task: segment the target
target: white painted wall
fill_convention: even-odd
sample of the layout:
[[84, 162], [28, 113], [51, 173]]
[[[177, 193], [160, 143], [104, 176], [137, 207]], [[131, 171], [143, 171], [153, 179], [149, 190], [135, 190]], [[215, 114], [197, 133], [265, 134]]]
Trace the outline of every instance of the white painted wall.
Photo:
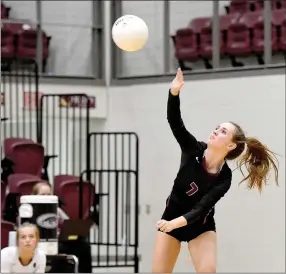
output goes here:
[[[265, 77], [252, 77], [203, 81], [186, 82], [181, 95], [181, 104], [183, 119], [188, 129], [200, 140], [205, 140], [209, 134], [218, 123], [230, 120], [235, 121], [243, 127], [249, 136], [256, 136], [273, 150], [281, 155], [280, 162], [280, 187], [276, 187], [272, 181], [261, 196], [255, 191], [247, 191], [243, 185], [238, 188], [238, 183], [241, 178], [240, 172], [234, 172], [232, 187], [228, 195], [218, 203], [216, 216], [218, 232], [218, 272], [285, 272], [285, 266], [285, 93], [285, 76], [269, 76]], [[180, 150], [169, 128], [166, 117], [166, 107], [169, 84], [138, 85], [122, 87], [112, 87], [109, 91], [109, 110], [106, 130], [136, 131], [140, 138], [140, 201], [142, 212], [140, 216], [140, 252], [142, 259], [140, 266], [141, 273], [151, 271], [151, 266], [155, 232], [155, 222], [159, 220], [164, 208], [165, 200], [171, 189], [180, 162]], [[175, 272], [189, 272], [193, 271], [185, 244], [175, 270]], [[147, 215], [145, 210], [147, 205], [151, 205], [151, 214]]]

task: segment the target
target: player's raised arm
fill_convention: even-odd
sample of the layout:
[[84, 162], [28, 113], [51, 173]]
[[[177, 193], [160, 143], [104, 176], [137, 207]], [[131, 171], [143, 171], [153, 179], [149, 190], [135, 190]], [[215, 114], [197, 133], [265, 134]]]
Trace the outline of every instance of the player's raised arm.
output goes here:
[[167, 118], [172, 131], [174, 135], [182, 150], [182, 151], [189, 152], [196, 149], [198, 144], [197, 140], [193, 135], [189, 133], [185, 126], [181, 117], [180, 104], [180, 100], [179, 95], [182, 88], [184, 84], [183, 74], [181, 70], [182, 69], [178, 69], [176, 76], [172, 82], [169, 92], [168, 102], [167, 107]]

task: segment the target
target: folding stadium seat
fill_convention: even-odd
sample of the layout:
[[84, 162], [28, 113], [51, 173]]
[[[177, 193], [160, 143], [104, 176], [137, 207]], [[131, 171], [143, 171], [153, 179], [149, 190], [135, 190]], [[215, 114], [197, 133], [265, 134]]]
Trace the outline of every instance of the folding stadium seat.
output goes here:
[[24, 28], [26, 28], [30, 27], [30, 24], [25, 22], [25, 23], [17, 21], [9, 20], [9, 23], [3, 23], [3, 26], [5, 26], [5, 29], [8, 29], [15, 35], [19, 34]]
[[9, 17], [10, 7], [6, 7], [1, 1], [1, 19], [8, 19]]
[[[59, 175], [54, 177], [54, 194], [60, 197], [64, 201], [64, 205], [61, 207], [66, 214], [71, 218], [75, 219], [79, 218], [79, 186], [80, 178], [76, 176], [68, 175]], [[83, 219], [88, 219], [91, 206], [93, 206], [95, 197], [95, 188], [91, 183], [84, 181], [83, 184], [83, 200], [82, 209], [83, 209], [82, 213]]]
[[276, 27], [280, 27], [284, 24], [283, 23], [286, 19], [286, 9], [277, 9], [272, 11], [272, 18], [271, 18], [273, 25], [275, 25]]
[[10, 160], [13, 164], [12, 169], [14, 173], [22, 173], [34, 175], [41, 176], [42, 170], [44, 163], [44, 149], [42, 145], [35, 142], [31, 140], [22, 138], [8, 138], [4, 140], [4, 152], [5, 158]]
[[232, 0], [230, 3], [228, 10], [228, 12], [229, 14], [234, 13], [242, 14], [246, 12], [250, 11], [250, 0]]
[[[28, 60], [32, 60], [36, 59], [37, 49], [37, 30], [32, 28], [28, 28], [30, 29], [24, 29], [19, 33], [18, 37], [17, 58], [22, 59]], [[43, 31], [42, 36], [42, 56], [44, 67], [48, 57], [49, 39]]]
[[[252, 6], [252, 11], [259, 11], [263, 9], [264, 7], [264, 5], [263, 0], [252, 0], [250, 4], [251, 8]], [[247, 12], [249, 12], [248, 10]]]
[[286, 9], [286, 0], [281, 0], [280, 3], [281, 3], [281, 7], [279, 8], [283, 8]]
[[1, 249], [8, 247], [9, 243], [9, 232], [15, 230], [15, 224], [7, 221], [1, 220]]
[[211, 58], [212, 56], [212, 28], [210, 25], [209, 27], [205, 27], [201, 29], [200, 36], [200, 40], [199, 53], [201, 57], [206, 58]]
[[228, 33], [230, 26], [237, 23], [239, 18], [241, 15], [237, 13], [233, 13], [229, 14], [220, 16], [220, 30], [222, 33], [221, 45], [223, 45], [223, 50], [225, 54], [228, 40]]
[[[22, 58], [35, 58], [36, 56], [37, 35], [37, 30], [35, 29], [26, 29], [21, 32], [18, 39], [18, 43], [19, 49], [18, 47], [17, 57]], [[43, 34], [42, 41], [43, 47], [42, 51], [43, 55], [43, 59], [46, 59], [48, 56], [48, 38], [44, 32]]]
[[211, 17], [203, 17], [199, 18], [196, 18], [191, 21], [189, 25], [189, 26], [195, 33], [199, 35], [202, 29], [205, 28], [210, 27], [211, 25]]
[[203, 54], [206, 68], [211, 68], [211, 65], [207, 62], [207, 57], [209, 57], [209, 50], [210, 52], [209, 46], [211, 42], [211, 26], [212, 28], [211, 22], [211, 18], [209, 17], [203, 17], [199, 18], [196, 18], [191, 21], [189, 25], [189, 27], [193, 30], [196, 35], [196, 37], [198, 45], [198, 51], [200, 58]]
[[[234, 13], [232, 14], [231, 14], [220, 16], [220, 54], [223, 55], [225, 54], [226, 45], [227, 41], [227, 33], [229, 28], [231, 24], [235, 24], [239, 18], [239, 14], [238, 13]], [[207, 27], [203, 27], [200, 34], [200, 54], [202, 57], [209, 58], [212, 56], [212, 27], [211, 25]]]
[[57, 194], [55, 193], [60, 193], [61, 186], [63, 182], [71, 180], [79, 180], [79, 177], [72, 175], [58, 175], [54, 176], [54, 193]]
[[278, 49], [281, 51], [286, 51], [286, 9], [277, 9], [272, 11], [272, 23], [276, 29], [278, 38]]
[[[283, 4], [285, 8], [286, 6], [285, 7], [286, 1], [284, 0], [268, 0], [271, 1], [271, 8], [274, 9], [279, 9], [283, 8]], [[255, 0], [255, 10], [265, 9], [264, 8], [264, 0]]]
[[2, 24], [1, 29], [1, 57], [4, 59], [11, 59], [15, 57], [15, 45], [14, 47], [15, 37], [13, 32], [8, 26], [7, 28], [6, 24]]
[[228, 55], [233, 56], [245, 56], [250, 54], [251, 52], [251, 44], [250, 33], [249, 29], [245, 23], [240, 22], [236, 22], [236, 23], [230, 25], [227, 32], [227, 39], [226, 48], [225, 50]]
[[192, 29], [190, 28], [184, 28], [186, 29], [181, 29], [177, 30], [176, 35], [174, 38], [175, 40], [175, 56], [178, 60], [191, 61], [196, 61], [198, 58], [198, 54], [197, 47], [198, 47], [196, 35]]
[[[264, 53], [264, 17], [263, 10], [262, 10], [248, 15], [250, 16], [245, 19], [250, 18], [248, 25], [252, 30], [253, 36], [253, 38], [252, 51], [257, 54], [263, 55]], [[274, 24], [272, 22], [271, 31], [271, 43], [272, 51], [274, 52], [278, 51], [278, 40], [276, 28]], [[257, 15], [256, 20], [253, 16], [253, 14]]]
[[284, 52], [286, 52], [286, 21], [285, 18], [281, 26], [281, 32], [280, 32], [281, 34], [279, 38], [279, 49]]
[[18, 210], [20, 203], [20, 197], [23, 195], [31, 195], [33, 187], [37, 183], [42, 180], [38, 177], [33, 175], [28, 174], [24, 174], [16, 173], [18, 174], [13, 174], [8, 177], [8, 182], [7, 184], [9, 192], [6, 197], [5, 207], [3, 213], [3, 219], [9, 221], [13, 222], [17, 222]]
[[[254, 53], [260, 54], [264, 54], [264, 24], [263, 22], [259, 22], [255, 24], [253, 28], [253, 44], [252, 48]], [[277, 52], [278, 50], [278, 39], [276, 30], [274, 26], [272, 26], [271, 36], [271, 42], [272, 52]]]
[[28, 174], [16, 173], [18, 174], [11, 174], [8, 178], [8, 183], [9, 193], [19, 193], [22, 195], [30, 195], [32, 192], [33, 186], [40, 181], [41, 181], [41, 178], [37, 176]]
[[259, 22], [263, 22], [263, 11], [258, 11], [256, 12], [248, 12], [243, 14], [238, 20], [238, 21], [230, 25], [228, 31], [228, 39], [226, 48], [226, 52], [232, 56], [246, 56], [252, 53], [252, 30], [255, 24]]
[[6, 190], [6, 184], [5, 182], [1, 180], [1, 214], [3, 214], [4, 206], [5, 206]]
[[255, 26], [254, 25], [260, 22], [263, 22], [264, 18], [264, 15], [263, 10], [259, 10], [261, 11], [252, 12], [248, 12], [242, 15], [238, 21], [238, 22], [243, 23], [245, 23], [248, 28], [251, 29]]

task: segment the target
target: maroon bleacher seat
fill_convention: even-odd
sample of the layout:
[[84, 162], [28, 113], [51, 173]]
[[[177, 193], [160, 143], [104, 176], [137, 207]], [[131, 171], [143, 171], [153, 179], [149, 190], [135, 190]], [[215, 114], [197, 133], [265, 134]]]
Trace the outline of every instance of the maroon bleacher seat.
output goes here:
[[[228, 29], [228, 36], [226, 49], [226, 53], [232, 56], [244, 56], [248, 55], [252, 52], [252, 48], [251, 31], [255, 25], [263, 20], [263, 11], [259, 11], [255, 12], [249, 12], [245, 13], [235, 22], [230, 25]], [[258, 35], [258, 30], [257, 33]]]
[[272, 11], [272, 17], [271, 19], [273, 24], [278, 27], [281, 26], [286, 19], [286, 9], [277, 9]]
[[[68, 175], [59, 175], [54, 177], [54, 194], [60, 197], [64, 202], [62, 208], [67, 215], [71, 218], [75, 219], [79, 218], [79, 186], [80, 178], [76, 176]], [[82, 215], [84, 219], [88, 218], [91, 205], [93, 207], [95, 190], [94, 185], [88, 182], [84, 181], [83, 184], [83, 203], [82, 208], [83, 210]]]
[[201, 30], [204, 28], [210, 27], [211, 25], [211, 17], [198, 17], [200, 18], [195, 18], [190, 22], [189, 26], [196, 34], [200, 34]]
[[250, 0], [233, 0], [230, 2], [229, 9], [229, 13], [237, 13], [242, 14], [249, 11], [250, 9]]
[[44, 149], [42, 145], [35, 142], [31, 140], [22, 138], [8, 138], [4, 140], [4, 151], [5, 157], [9, 159], [14, 163], [12, 168], [14, 173], [22, 173], [34, 175], [41, 176], [42, 170], [44, 163]]
[[249, 55], [251, 52], [251, 45], [250, 32], [248, 27], [243, 23], [238, 22], [229, 26], [227, 33], [226, 53], [230, 55], [231, 56], [242, 56]]
[[238, 22], [243, 23], [245, 23], [247, 27], [251, 29], [252, 27], [253, 29], [254, 25], [260, 22], [263, 22], [264, 18], [264, 11], [262, 10], [258, 11], [252, 12], [247, 12], [242, 15], [239, 19]]
[[282, 8], [284, 9], [277, 9], [272, 11], [272, 23], [275, 27], [277, 32], [278, 40], [278, 49], [281, 51], [286, 51], [286, 9]]
[[9, 18], [9, 14], [10, 8], [6, 7], [1, 1], [1, 19], [7, 19]]
[[6, 183], [1, 180], [1, 214], [3, 214], [4, 206], [5, 206], [6, 190]]
[[9, 232], [15, 230], [15, 224], [4, 220], [1, 220], [1, 249], [8, 247], [9, 241]]
[[281, 26], [281, 32], [280, 32], [281, 34], [279, 38], [279, 49], [284, 52], [286, 52], [286, 20], [284, 20]]
[[58, 175], [54, 176], [54, 184], [53, 182], [54, 188], [54, 193], [58, 193], [60, 192], [61, 184], [66, 181], [70, 180], [74, 180], [74, 179], [78, 180], [80, 179], [76, 176], [72, 175], [68, 175], [62, 174], [64, 175]]
[[[286, 5], [286, 1], [284, 0], [268, 0], [266, 1], [271, 1], [271, 7], [274, 11], [274, 9], [279, 9], [284, 7], [285, 9]], [[251, 0], [254, 1], [255, 6], [255, 10], [265, 9], [264, 8], [264, 1], [266, 0]]]
[[[37, 30], [32, 28], [28, 29], [24, 29], [19, 33], [18, 38], [17, 54], [17, 58], [22, 59], [34, 59], [36, 58], [37, 50]], [[42, 56], [43, 60], [47, 59], [48, 57], [48, 39], [45, 33], [43, 31], [42, 38]]]
[[282, 8], [286, 9], [286, 0], [282, 0], [280, 1], [281, 5], [281, 9]]
[[207, 56], [209, 51], [209, 43], [211, 43], [211, 26], [212, 28], [211, 22], [211, 18], [209, 17], [198, 17], [200, 18], [195, 18], [190, 22], [189, 26], [193, 31], [196, 36], [197, 41], [198, 45], [198, 51], [199, 55]]
[[37, 176], [28, 174], [16, 173], [18, 174], [11, 174], [8, 178], [8, 185], [9, 193], [19, 193], [22, 195], [30, 195], [32, 192], [33, 186], [40, 181], [41, 181], [41, 178]]
[[[259, 54], [263, 54], [264, 52], [264, 12], [262, 9], [261, 11], [251, 12], [244, 15], [248, 28], [252, 29], [253, 34], [252, 49], [253, 52]], [[278, 50], [278, 40], [276, 28], [274, 24], [272, 22], [271, 33], [272, 36], [271, 41], [272, 51], [274, 52]]]
[[191, 28], [184, 28], [186, 29], [181, 29], [177, 30], [175, 38], [175, 57], [180, 60], [189, 61], [196, 61], [198, 58], [198, 54], [197, 47], [198, 47], [196, 34], [194, 32]]
[[[254, 53], [256, 53], [263, 54], [264, 52], [264, 22], [259, 22], [255, 24], [253, 28], [253, 44], [252, 49]], [[276, 30], [274, 26], [272, 26], [271, 37], [271, 42], [272, 52], [274, 52], [278, 51], [278, 39]]]
[[[226, 51], [227, 41], [227, 32], [228, 30], [230, 25], [236, 23], [240, 15], [238, 13], [234, 13], [232, 14], [224, 15], [220, 16], [220, 55], [224, 55]], [[199, 51], [201, 56], [206, 58], [210, 58], [212, 55], [212, 26], [210, 25], [202, 28], [200, 35], [200, 49]]]
[[30, 27], [30, 24], [28, 23], [16, 20], [9, 20], [9, 22], [2, 23], [3, 26], [10, 31], [15, 35], [19, 34], [25, 27]]
[[212, 54], [212, 27], [210, 26], [208, 27], [204, 27], [201, 29], [200, 36], [199, 53], [201, 57], [207, 58], [211, 58]]
[[15, 57], [15, 47], [14, 43], [15, 39], [14, 33], [10, 30], [12, 29], [6, 27], [6, 24], [1, 24], [1, 56], [2, 58], [11, 59]]

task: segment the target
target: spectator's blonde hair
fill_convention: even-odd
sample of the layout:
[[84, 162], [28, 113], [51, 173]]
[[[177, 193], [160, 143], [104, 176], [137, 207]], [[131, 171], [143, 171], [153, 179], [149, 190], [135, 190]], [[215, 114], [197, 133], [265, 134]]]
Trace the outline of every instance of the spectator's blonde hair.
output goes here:
[[40, 181], [42, 182], [37, 182], [39, 183], [35, 184], [32, 190], [32, 195], [38, 195], [39, 191], [42, 186], [49, 186], [51, 189], [51, 185], [46, 181]]

